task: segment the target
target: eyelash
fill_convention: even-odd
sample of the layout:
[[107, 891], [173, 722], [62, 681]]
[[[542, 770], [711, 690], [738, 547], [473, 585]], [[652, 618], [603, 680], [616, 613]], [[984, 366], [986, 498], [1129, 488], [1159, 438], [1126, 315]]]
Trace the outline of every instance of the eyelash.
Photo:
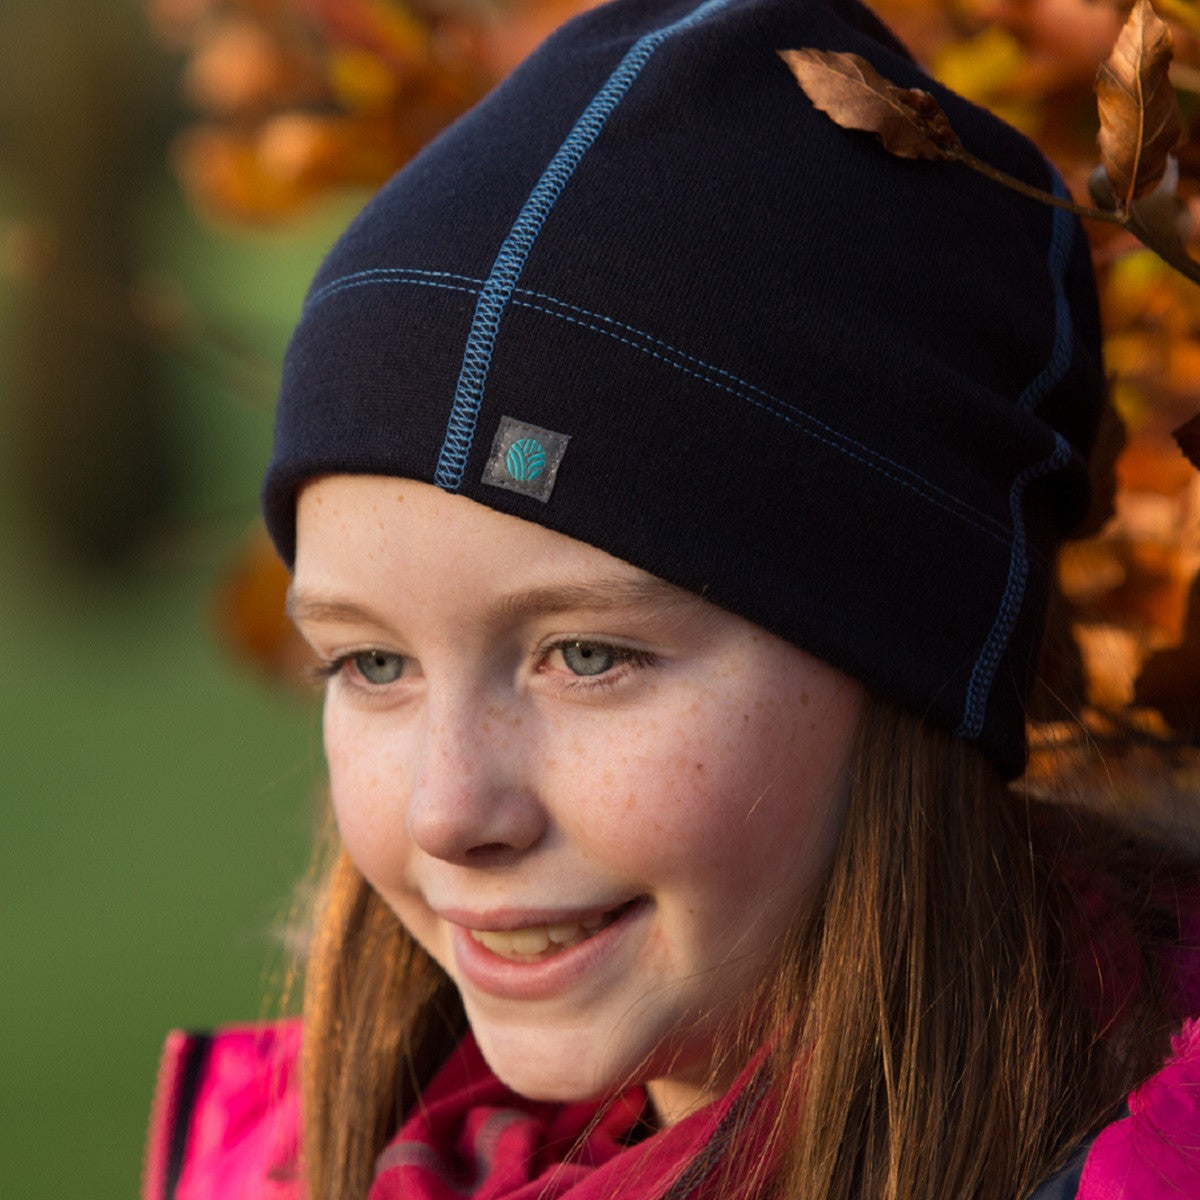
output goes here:
[[[315, 685], [322, 686], [339, 677], [347, 677], [351, 674], [347, 669], [357, 659], [364, 655], [377, 654], [385, 654], [390, 656], [391, 652], [372, 648], [350, 651], [310, 667], [310, 677]], [[361, 673], [357, 673], [358, 679], [347, 678], [348, 683], [367, 692], [376, 692], [387, 686], [374, 684], [362, 677]], [[402, 659], [407, 656], [396, 656]]]
[[[657, 658], [651, 652], [598, 640], [572, 637], [557, 640], [537, 650], [539, 673], [544, 672], [547, 658], [556, 652], [560, 653], [575, 647], [585, 647], [610, 655], [613, 659], [613, 666], [592, 676], [576, 675], [567, 668], [567, 677], [556, 684], [565, 691], [601, 690], [617, 686], [629, 673], [656, 664]], [[361, 672], [346, 670], [361, 656], [374, 653], [389, 654], [393, 652], [368, 648], [347, 652], [312, 667], [309, 675], [316, 686], [324, 686], [340, 676], [351, 686], [369, 694], [379, 694], [389, 685], [372, 683], [361, 676]]]
[[654, 665], [658, 658], [651, 652], [608, 642], [577, 637], [559, 639], [542, 648], [539, 654], [539, 663], [543, 666], [550, 655], [574, 647], [584, 647], [610, 654], [614, 660], [612, 668], [592, 676], [577, 675], [567, 670], [567, 677], [556, 685], [566, 691], [596, 691], [616, 687], [632, 672]]

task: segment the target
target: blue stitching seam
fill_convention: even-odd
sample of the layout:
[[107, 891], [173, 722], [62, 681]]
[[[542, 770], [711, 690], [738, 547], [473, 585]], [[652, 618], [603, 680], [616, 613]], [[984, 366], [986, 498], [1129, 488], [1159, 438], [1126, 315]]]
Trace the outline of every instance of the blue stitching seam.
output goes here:
[[[1018, 473], [1010, 489], [1009, 502], [1013, 531], [1008, 576], [995, 619], [971, 672], [962, 718], [956, 735], [968, 739], [978, 738], [982, 732], [995, 674], [1020, 614], [1029, 572], [1028, 548], [1023, 511], [1024, 492], [1033, 481], [1063, 467], [1070, 458], [1070, 445], [1055, 431], [1055, 450], [1050, 456]], [[1047, 363], [1021, 394], [1018, 402], [1027, 410], [1033, 410], [1062, 378], [1070, 364], [1073, 342], [1073, 324], [1065, 289], [1064, 275], [1074, 234], [1074, 223], [1066, 210], [1054, 209], [1048, 263], [1054, 288], [1055, 338]], [[1053, 191], [1058, 195], [1067, 196], [1065, 184], [1055, 172]]]
[[[863, 462], [921, 495], [926, 495], [920, 488], [875, 465], [880, 463], [909, 478], [948, 502], [938, 505], [952, 514], [962, 508], [964, 518], [991, 536], [1007, 541], [1011, 531], [1000, 522], [937, 485], [919, 473], [881, 454], [790, 403], [782, 400], [735, 374], [691, 355], [635, 327], [536, 291], [518, 288], [518, 295], [537, 296], [561, 308], [576, 312], [633, 334], [683, 360], [695, 364], [711, 375], [719, 375], [762, 397], [768, 404], [757, 403], [753, 398], [666, 358], [613, 332], [521, 300], [514, 303], [582, 326], [631, 346], [752, 404], [771, 412], [791, 424], [800, 426], [801, 422], [790, 420], [780, 409], [795, 413], [805, 423], [827, 432], [834, 441], [811, 435]], [[853, 447], [859, 455], [843, 448]], [[929, 495], [931, 503], [939, 503]], [[967, 513], [978, 519], [973, 522]]]
[[469, 276], [450, 272], [424, 270], [416, 268], [372, 268], [357, 271], [330, 281], [309, 295], [304, 304], [305, 311], [315, 307], [330, 296], [348, 287], [374, 282], [418, 282], [421, 280], [407, 278], [413, 275], [422, 279], [451, 279], [475, 285], [472, 290], [477, 291], [483, 280]]
[[[767, 412], [897, 484], [997, 541], [1008, 542], [1010, 531], [996, 519], [959, 499], [909, 468], [875, 452], [818, 419], [732, 373], [688, 354], [637, 328], [539, 292], [517, 288], [516, 294], [538, 296], [561, 308], [591, 316], [613, 328], [605, 328], [517, 298], [513, 303], [606, 336]], [[392, 268], [381, 268], [354, 273], [329, 282], [309, 301], [314, 305], [340, 292], [358, 287], [405, 284], [478, 294], [482, 281], [461, 274]], [[663, 354], [614, 332], [617, 327], [625, 330], [683, 360], [696, 364], [701, 370], [693, 370]], [[759, 400], [712, 377], [723, 376], [763, 399]], [[462, 280], [475, 286], [439, 282], [443, 278]], [[815, 430], [825, 430], [827, 437]]]
[[612, 114], [658, 48], [671, 37], [699, 23], [728, 4], [731, 0], [707, 0], [678, 21], [643, 36], [633, 45], [585, 109], [540, 178], [502, 244], [477, 303], [443, 443], [435, 473], [435, 482], [446, 490], [457, 491], [467, 462], [500, 323], [529, 255], [559, 196]]
[[1025, 490], [1033, 481], [1064, 466], [1070, 457], [1070, 446], [1061, 435], [1055, 433], [1056, 449], [1051, 455], [1019, 473], [1010, 490], [1010, 508], [1014, 530], [1008, 578], [1000, 606], [987, 639], [973, 668], [968, 687], [963, 719], [956, 731], [957, 736], [967, 739], [977, 739], [982, 731], [994, 676], [1020, 612], [1028, 576], [1028, 560], [1022, 504]]
[[[447, 292], [465, 292], [469, 295], [479, 295], [479, 284], [477, 280], [474, 287], [469, 287], [462, 283], [440, 283], [435, 280], [389, 280], [388, 283], [410, 283], [413, 287], [428, 288], [441, 288]], [[352, 283], [345, 283], [338, 281], [336, 287], [331, 285], [329, 289], [321, 299], [327, 299], [332, 295], [342, 292], [348, 292], [355, 288], [371, 288], [379, 286], [379, 280], [356, 280]]]
[[[1062, 377], [1069, 365], [1073, 347], [1073, 323], [1066, 294], [1064, 277], [1074, 232], [1074, 223], [1071, 213], [1055, 207], [1052, 217], [1052, 227], [1048, 258], [1054, 290], [1055, 337], [1050, 356], [1042, 370], [1022, 393], [1019, 402], [1029, 410], [1034, 409]], [[1064, 183], [1055, 173], [1053, 193], [1063, 199], [1070, 198]]]
[[[986, 535], [1003, 542], [1007, 539], [1008, 531], [987, 514], [981, 513], [905, 468], [891, 464], [925, 484], [925, 489], [843, 444], [858, 447], [857, 443], [798, 409], [762, 392], [771, 403], [765, 403], [707, 375], [691, 369], [645, 346], [641, 346], [619, 334], [522, 300], [517, 300], [512, 303], [601, 333], [665, 363], [675, 369], [699, 379], [777, 417], [800, 430], [808, 436], [836, 450], [922, 497], [929, 503], [975, 527]], [[931, 494], [930, 489], [948, 497], [953, 506]], [[826, 436], [805, 425], [829, 430], [831, 436]], [[798, 420], [781, 411], [785, 407], [803, 419]], [[867, 450], [874, 458], [890, 464], [892, 462]], [[708, 368], [712, 373], [727, 374], [715, 368]]]

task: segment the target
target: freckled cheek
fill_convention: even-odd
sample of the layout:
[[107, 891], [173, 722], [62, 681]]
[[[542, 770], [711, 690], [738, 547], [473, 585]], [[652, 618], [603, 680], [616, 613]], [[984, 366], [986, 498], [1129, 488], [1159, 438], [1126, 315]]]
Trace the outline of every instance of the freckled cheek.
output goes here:
[[370, 881], [379, 887], [387, 886], [407, 856], [408, 842], [406, 819], [407, 774], [402, 760], [390, 746], [377, 744], [369, 735], [327, 715], [325, 723], [325, 744], [332, 803], [342, 841], [351, 857]]
[[694, 877], [698, 869], [728, 871], [734, 849], [752, 840], [757, 826], [748, 827], [748, 814], [776, 775], [778, 759], [787, 749], [787, 737], [759, 712], [753, 738], [748, 736], [735, 711], [723, 708], [708, 713], [701, 705], [680, 713], [677, 720], [665, 715], [639, 722], [633, 735], [626, 727], [604, 747], [593, 740], [568, 752], [566, 761], [597, 764], [593, 771], [577, 769], [562, 776], [563, 794], [571, 794], [572, 802], [563, 808], [563, 819], [580, 830], [582, 843], [629, 865], [631, 870]]

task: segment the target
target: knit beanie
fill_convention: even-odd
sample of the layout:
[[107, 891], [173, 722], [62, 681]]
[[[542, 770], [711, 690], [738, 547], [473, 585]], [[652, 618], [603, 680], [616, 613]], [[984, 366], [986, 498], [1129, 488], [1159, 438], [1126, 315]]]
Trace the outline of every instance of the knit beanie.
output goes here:
[[929, 80], [877, 18], [851, 0], [618, 0], [570, 21], [493, 92], [400, 171], [353, 222], [319, 269], [287, 354], [264, 500], [267, 525], [285, 562], [294, 561], [296, 490], [317, 474], [366, 473], [417, 479], [588, 543], [759, 624], [980, 747], [1010, 776], [1025, 764], [1024, 702], [1036, 660], [1056, 544], [1087, 509], [1087, 457], [1104, 392], [1097, 310], [1087, 246], [1075, 219], [953, 164], [898, 160], [868, 134], [842, 130], [810, 104], [776, 51], [804, 47], [860, 53], [897, 85], [931, 90], [970, 152], [1035, 186], [1063, 192], [1055, 172], [1021, 134]]

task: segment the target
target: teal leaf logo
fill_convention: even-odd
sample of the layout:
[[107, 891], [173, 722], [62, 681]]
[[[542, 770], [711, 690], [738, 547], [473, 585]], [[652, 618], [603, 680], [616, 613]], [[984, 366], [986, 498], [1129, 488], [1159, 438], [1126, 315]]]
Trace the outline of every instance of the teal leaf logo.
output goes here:
[[527, 437], [515, 441], [510, 445], [505, 458], [505, 465], [511, 477], [518, 481], [525, 482], [537, 479], [545, 466], [546, 456], [545, 449], [539, 441], [533, 438]]
[[543, 503], [548, 501], [554, 488], [570, 436], [505, 415], [501, 417], [481, 479], [483, 484], [508, 490]]

